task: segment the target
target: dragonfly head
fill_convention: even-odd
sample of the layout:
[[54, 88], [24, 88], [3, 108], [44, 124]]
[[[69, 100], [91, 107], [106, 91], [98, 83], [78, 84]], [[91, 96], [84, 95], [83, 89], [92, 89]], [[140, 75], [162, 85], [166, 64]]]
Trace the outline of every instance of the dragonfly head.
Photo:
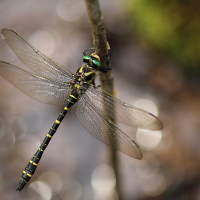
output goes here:
[[88, 63], [86, 64], [90, 64], [91, 67], [96, 70], [100, 70], [101, 68], [101, 64], [99, 56], [92, 54], [90, 56], [86, 55], [83, 57], [83, 62]]

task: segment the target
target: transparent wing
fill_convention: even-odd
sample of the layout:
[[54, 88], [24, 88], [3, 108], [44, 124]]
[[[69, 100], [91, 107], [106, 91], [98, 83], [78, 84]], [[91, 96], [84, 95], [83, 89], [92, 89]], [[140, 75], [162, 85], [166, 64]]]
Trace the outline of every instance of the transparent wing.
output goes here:
[[100, 88], [90, 87], [86, 92], [89, 98], [101, 112], [105, 114], [105, 110], [109, 111], [108, 117], [112, 119], [113, 116], [115, 116], [115, 120], [123, 124], [134, 127], [146, 129], [151, 130], [160, 130], [164, 127], [163, 126], [161, 122], [157, 117], [150, 113], [146, 111], [126, 103], [114, 97]]
[[59, 106], [63, 106], [65, 103], [68, 93], [69, 89], [70, 89], [68, 84], [66, 83], [56, 81], [49, 78], [44, 77], [37, 74], [32, 73], [26, 70], [8, 62], [0, 61], [0, 75], [2, 76], [15, 86], [20, 90], [32, 98], [38, 101]]
[[114, 149], [118, 150], [134, 158], [138, 159], [142, 159], [142, 154], [137, 144], [125, 133], [117, 126], [96, 107], [90, 100], [90, 99], [86, 93], [80, 98], [80, 99], [77, 106], [75, 110], [75, 113], [82, 125], [90, 134], [100, 141]]
[[18, 34], [12, 30], [8, 29], [2, 29], [1, 33], [3, 38], [4, 39], [5, 39], [8, 44], [18, 57], [24, 64], [36, 73], [37, 73], [48, 78], [63, 82], [69, 82], [72, 78], [72, 73], [61, 65], [57, 63], [39, 51], [25, 40], [25, 39]]

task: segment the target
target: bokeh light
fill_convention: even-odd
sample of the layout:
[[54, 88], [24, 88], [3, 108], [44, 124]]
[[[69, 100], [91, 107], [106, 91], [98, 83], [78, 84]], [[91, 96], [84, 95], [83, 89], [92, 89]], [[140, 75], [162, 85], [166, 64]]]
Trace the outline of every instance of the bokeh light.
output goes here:
[[47, 183], [40, 181], [36, 181], [34, 182], [33, 182], [28, 186], [27, 193], [30, 197], [34, 196], [35, 199], [40, 200], [47, 200], [51, 199], [52, 195], [52, 191], [50, 187]]
[[39, 176], [38, 180], [42, 181], [46, 181], [44, 182], [48, 183], [49, 186], [51, 186], [51, 190], [54, 192], [57, 192], [58, 193], [61, 189], [63, 185], [62, 186], [62, 181], [60, 177], [58, 176], [59, 175], [53, 172], [48, 171], [43, 173]]
[[79, 200], [81, 198], [82, 194], [82, 187], [80, 183], [76, 180], [72, 179], [67, 179], [67, 180], [63, 182], [63, 186], [60, 192], [59, 193], [60, 198], [65, 199], [75, 200]]
[[113, 169], [110, 166], [106, 165], [99, 165], [101, 166], [96, 167], [92, 174], [91, 180], [92, 186], [95, 190], [99, 190], [98, 189], [106, 187], [107, 188], [113, 188], [115, 185], [116, 180], [115, 177]]
[[116, 191], [112, 188], [108, 187], [103, 187], [105, 188], [102, 188], [96, 191], [94, 198], [94, 200], [107, 200], [105, 199], [112, 200], [118, 200], [118, 195]]
[[33, 46], [37, 47], [38, 50], [45, 53], [45, 54], [50, 56], [50, 55], [54, 53], [55, 49], [56, 46], [54, 37], [50, 31], [45, 29], [43, 30], [39, 30], [32, 34], [30, 38], [29, 37], [29, 41]]
[[167, 183], [165, 179], [162, 175], [159, 174], [155, 174], [155, 175], [144, 180], [142, 185], [143, 189], [144, 192], [149, 196], [154, 197], [159, 195], [166, 190], [167, 186]]
[[155, 103], [151, 100], [150, 99], [151, 98], [153, 97], [149, 97], [149, 99], [146, 99], [142, 98], [137, 100], [137, 101], [134, 102], [134, 106], [138, 107], [139, 108], [143, 109], [155, 115], [156, 116], [158, 116], [158, 109]]
[[136, 135], [137, 140], [139, 145], [141, 145], [143, 148], [148, 149], [148, 150], [153, 149], [157, 147], [161, 141], [162, 137], [162, 132], [160, 131], [153, 131], [138, 129]]
[[78, 19], [82, 16], [85, 11], [85, 6], [84, 1], [78, 0], [70, 0], [66, 1], [62, 0], [60, 0], [57, 2], [56, 9], [57, 13], [60, 18], [67, 21], [74, 21]]
[[[152, 131], [140, 129], [138, 129], [136, 135], [137, 140], [139, 145], [140, 145], [144, 148], [149, 149], [153, 149], [157, 147], [160, 142], [162, 138], [162, 132], [160, 131]], [[152, 100], [146, 99], [138, 99], [134, 104], [134, 106], [138, 107], [147, 111], [155, 115], [156, 116], [158, 116], [158, 109], [156, 105]]]

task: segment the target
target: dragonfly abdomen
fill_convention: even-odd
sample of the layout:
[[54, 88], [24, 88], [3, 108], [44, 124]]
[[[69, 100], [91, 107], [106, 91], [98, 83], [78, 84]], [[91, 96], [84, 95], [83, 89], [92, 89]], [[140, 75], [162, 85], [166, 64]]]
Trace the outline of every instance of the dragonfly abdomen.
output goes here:
[[19, 186], [18, 186], [17, 190], [21, 191], [29, 180], [30, 180], [33, 174], [34, 174], [38, 164], [43, 154], [51, 139], [55, 133], [59, 126], [62, 121], [67, 113], [67, 112], [71, 106], [72, 106], [77, 102], [78, 98], [77, 94], [72, 90], [71, 94], [69, 95], [66, 107], [64, 107], [63, 111], [60, 113], [57, 119], [51, 128], [49, 132], [43, 141], [38, 149], [35, 154], [29, 162], [22, 174], [21, 178], [19, 182]]

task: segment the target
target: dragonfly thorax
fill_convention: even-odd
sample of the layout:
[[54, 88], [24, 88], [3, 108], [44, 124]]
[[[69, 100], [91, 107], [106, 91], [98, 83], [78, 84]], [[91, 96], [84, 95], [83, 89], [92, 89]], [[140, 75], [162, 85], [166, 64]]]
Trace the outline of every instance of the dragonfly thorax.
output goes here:
[[90, 64], [84, 64], [77, 70], [74, 76], [75, 77], [73, 81], [69, 84], [72, 86], [71, 89], [75, 89], [79, 95], [84, 94], [87, 89], [88, 89], [91, 84], [95, 85], [95, 79], [96, 75], [95, 70], [90, 67]]
[[76, 81], [81, 83], [81, 82], [85, 83], [89, 83], [89, 84], [93, 83], [94, 85], [94, 81], [96, 74], [95, 70], [92, 68], [91, 68], [90, 64], [85, 64], [83, 65], [79, 68], [78, 69], [76, 72], [75, 77], [76, 75]]

